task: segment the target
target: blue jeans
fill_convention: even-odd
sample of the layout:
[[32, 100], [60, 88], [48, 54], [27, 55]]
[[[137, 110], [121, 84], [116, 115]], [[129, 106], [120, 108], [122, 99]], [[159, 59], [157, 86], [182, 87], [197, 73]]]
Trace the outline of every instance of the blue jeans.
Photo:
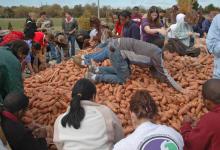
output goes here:
[[218, 79], [220, 79], [220, 57], [215, 57], [214, 60], [214, 67], [213, 78]]
[[69, 49], [69, 54], [68, 52], [69, 56], [70, 57], [75, 55], [75, 41], [76, 39], [74, 35], [68, 35], [68, 42], [72, 43], [71, 44], [71, 47]]
[[107, 46], [102, 49], [102, 50], [95, 53], [90, 54], [86, 55], [85, 56], [85, 60], [84, 60], [86, 65], [92, 64], [91, 63], [91, 59], [92, 59], [97, 62], [99, 62], [104, 61], [104, 60], [109, 58], [109, 49]]
[[57, 55], [56, 57], [56, 49], [54, 44], [50, 42], [48, 43], [49, 45], [50, 51], [49, 56], [50, 54], [50, 60], [56, 59]]
[[62, 47], [58, 47], [57, 45], [56, 50], [56, 54], [57, 58], [56, 56], [56, 62], [57, 64], [61, 63], [61, 62], [64, 58], [64, 52]]
[[109, 52], [109, 57], [111, 61], [112, 65], [112, 67], [99, 67], [99, 74], [96, 75], [96, 81], [100, 82], [104, 82], [114, 84], [123, 84], [130, 75], [130, 71], [129, 66], [127, 62], [122, 56], [120, 52], [121, 51], [117, 49], [113, 52]]

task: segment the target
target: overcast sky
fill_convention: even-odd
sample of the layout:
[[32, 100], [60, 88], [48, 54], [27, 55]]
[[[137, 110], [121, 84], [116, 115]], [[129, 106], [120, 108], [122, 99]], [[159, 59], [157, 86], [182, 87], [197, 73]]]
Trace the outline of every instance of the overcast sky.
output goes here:
[[[172, 6], [172, 5], [176, 4], [176, 0], [100, 0], [100, 4], [101, 6], [105, 5], [109, 5], [112, 7], [119, 7], [121, 8], [129, 6], [131, 7], [136, 6], [143, 6], [147, 8], [148, 8], [153, 5], [159, 6], [163, 8], [167, 8]], [[70, 7], [72, 7], [77, 4], [81, 4], [84, 5], [88, 3], [97, 3], [97, 0], [0, 0], [0, 5], [7, 6], [17, 6], [22, 5], [35, 6], [39, 6], [47, 4], [50, 5], [56, 3], [62, 5], [62, 6], [67, 5]], [[212, 3], [213, 4], [216, 6], [220, 6], [220, 0], [198, 0], [201, 5], [204, 6], [205, 6]]]

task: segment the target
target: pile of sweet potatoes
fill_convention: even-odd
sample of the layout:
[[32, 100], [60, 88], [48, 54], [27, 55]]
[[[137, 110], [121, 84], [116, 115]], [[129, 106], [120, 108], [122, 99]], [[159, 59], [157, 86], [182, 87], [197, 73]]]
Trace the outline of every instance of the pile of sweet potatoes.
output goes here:
[[[213, 58], [204, 52], [197, 58], [193, 58], [186, 56], [182, 57], [178, 56], [174, 53], [164, 52], [164, 63], [168, 71], [175, 80], [191, 92], [186, 95], [179, 93], [165, 83], [162, 83], [153, 78], [147, 68], [141, 68], [136, 66], [132, 66], [132, 75], [129, 80], [123, 85], [114, 85], [101, 83], [96, 85], [97, 89], [97, 93], [96, 102], [106, 105], [114, 111], [120, 119], [124, 128], [125, 135], [126, 134], [130, 133], [133, 129], [131, 122], [129, 110], [129, 101], [132, 94], [139, 89], [145, 89], [149, 91], [158, 106], [159, 113], [156, 119], [158, 123], [170, 125], [178, 130], [180, 127], [184, 115], [187, 114], [195, 118], [199, 118], [207, 111], [204, 107], [201, 92], [202, 84], [211, 77], [213, 66]], [[78, 79], [83, 78], [86, 69], [79, 68], [71, 59], [67, 61], [41, 72], [29, 78], [24, 81], [25, 89], [27, 95], [30, 99], [30, 107], [28, 113], [23, 119], [26, 124], [30, 123], [34, 120], [36, 123], [53, 126], [54, 122], [58, 115], [66, 111], [67, 108], [71, 99], [71, 91], [74, 84]], [[109, 60], [107, 60], [101, 64], [104, 65], [110, 65]]]

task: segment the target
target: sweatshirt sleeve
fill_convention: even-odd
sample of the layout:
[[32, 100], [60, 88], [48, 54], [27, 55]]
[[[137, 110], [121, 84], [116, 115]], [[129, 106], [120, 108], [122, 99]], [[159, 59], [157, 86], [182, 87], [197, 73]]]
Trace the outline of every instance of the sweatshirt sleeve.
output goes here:
[[59, 136], [59, 131], [58, 126], [60, 118], [61, 117], [58, 117], [55, 122], [54, 127], [54, 132], [53, 141], [56, 146], [58, 150], [62, 150], [63, 148], [63, 144], [64, 144], [61, 140]]
[[162, 52], [158, 52], [160, 53], [155, 53], [152, 59], [152, 61], [153, 65], [156, 70], [152, 69], [154, 70], [151, 70], [154, 76], [158, 77], [159, 79], [168, 83], [169, 84], [175, 89], [180, 92], [181, 91], [184, 89], [169, 75], [169, 74], [167, 70], [167, 68], [166, 70], [163, 64]]
[[114, 143], [116, 143], [122, 139], [123, 137], [124, 139], [124, 134], [122, 126], [120, 121], [116, 115], [112, 112], [113, 124], [114, 131], [115, 133], [114, 132], [115, 138], [114, 139]]
[[210, 27], [207, 37], [206, 41], [207, 47], [210, 53], [212, 53], [217, 56], [220, 57], [220, 37], [219, 39], [220, 35], [220, 15], [219, 15], [215, 17]]
[[196, 127], [194, 128], [193, 129], [189, 123], [184, 123], [180, 130], [184, 140], [185, 146], [184, 145], [184, 150], [206, 150], [209, 143], [211, 139], [211, 133], [206, 130], [207, 128], [206, 126], [207, 122], [202, 119], [198, 122], [198, 123]]

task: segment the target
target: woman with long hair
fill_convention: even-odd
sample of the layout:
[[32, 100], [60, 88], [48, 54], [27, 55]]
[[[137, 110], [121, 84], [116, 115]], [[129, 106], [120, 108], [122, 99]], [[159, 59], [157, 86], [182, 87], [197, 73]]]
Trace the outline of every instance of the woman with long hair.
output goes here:
[[68, 108], [66, 113], [60, 115], [56, 120], [54, 127], [54, 141], [58, 149], [59, 150], [68, 150], [72, 149], [81, 150], [92, 150], [90, 149], [99, 150], [107, 150], [112, 149], [113, 145], [117, 142], [123, 137], [123, 133], [122, 128], [120, 122], [116, 116], [108, 107], [95, 103], [96, 89], [95, 85], [90, 81], [86, 79], [81, 79], [76, 82], [73, 88], [72, 93], [72, 99], [70, 103], [70, 107]]
[[166, 34], [166, 31], [162, 24], [160, 20], [159, 11], [159, 10], [156, 6], [152, 6], [149, 10], [147, 16], [145, 15], [143, 19], [142, 18], [141, 29], [141, 39], [146, 42], [154, 44], [162, 48], [164, 44], [164, 40], [163, 36], [167, 35]]
[[183, 145], [184, 145], [182, 136], [175, 130], [172, 128], [165, 125], [156, 124], [155, 121], [156, 116], [158, 111], [156, 103], [148, 92], [143, 90], [140, 90], [135, 92], [133, 96], [131, 97], [130, 106], [130, 113], [133, 126], [135, 129], [135, 131], [124, 139], [120, 141], [115, 145], [113, 150], [147, 150], [159, 150], [159, 149], [163, 150], [168, 149], [179, 150], [183, 150]]

